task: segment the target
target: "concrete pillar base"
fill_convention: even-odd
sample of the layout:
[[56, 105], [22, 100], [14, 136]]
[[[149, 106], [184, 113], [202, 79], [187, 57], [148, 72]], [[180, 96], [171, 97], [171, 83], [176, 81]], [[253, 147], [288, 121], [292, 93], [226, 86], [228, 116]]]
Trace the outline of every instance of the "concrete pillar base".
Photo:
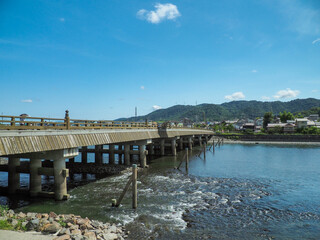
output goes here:
[[20, 166], [20, 158], [16, 158], [10, 157], [8, 163], [8, 190], [9, 194], [15, 194], [18, 189], [19, 189], [20, 185], [20, 174], [16, 171], [16, 167]]
[[31, 197], [35, 197], [38, 196], [39, 192], [41, 192], [42, 188], [41, 187], [41, 175], [38, 174], [38, 169], [42, 167], [41, 163], [41, 159], [33, 158], [31, 158], [30, 161], [30, 182], [29, 187], [30, 185], [29, 193]]

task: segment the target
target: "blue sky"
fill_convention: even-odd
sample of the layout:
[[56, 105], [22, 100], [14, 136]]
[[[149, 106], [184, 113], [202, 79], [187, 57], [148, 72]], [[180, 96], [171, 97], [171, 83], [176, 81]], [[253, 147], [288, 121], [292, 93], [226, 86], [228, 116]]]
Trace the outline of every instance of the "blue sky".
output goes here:
[[320, 1], [316, 0], [241, 0], [217, 1], [205, 0], [148, 1], [144, 0], [71, 0], [67, 1], [37, 0], [1, 0], [0, 5], [0, 114], [15, 115], [26, 113], [32, 116], [63, 117], [65, 109], [69, 109], [71, 118], [92, 119], [110, 119], [133, 116], [136, 105], [140, 116], [159, 108], [165, 108], [178, 104], [221, 103], [234, 100], [288, 101], [297, 98], [320, 97]]

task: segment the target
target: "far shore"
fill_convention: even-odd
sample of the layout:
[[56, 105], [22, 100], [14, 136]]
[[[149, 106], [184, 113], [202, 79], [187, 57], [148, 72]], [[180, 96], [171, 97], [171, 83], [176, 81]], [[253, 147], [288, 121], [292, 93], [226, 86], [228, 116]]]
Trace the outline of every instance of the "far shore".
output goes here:
[[[279, 141], [258, 141], [260, 140], [248, 141], [234, 140], [228, 139], [223, 139], [223, 143], [230, 144], [261, 144], [278, 145], [309, 145], [320, 146], [320, 142], [297, 142]], [[212, 140], [208, 141], [211, 143], [214, 141]]]

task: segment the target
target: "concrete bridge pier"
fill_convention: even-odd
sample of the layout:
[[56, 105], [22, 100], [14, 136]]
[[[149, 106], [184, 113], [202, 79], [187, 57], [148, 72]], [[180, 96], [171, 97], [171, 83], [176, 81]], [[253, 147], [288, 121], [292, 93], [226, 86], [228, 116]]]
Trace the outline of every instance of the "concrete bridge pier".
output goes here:
[[165, 139], [160, 139], [160, 155], [163, 156], [165, 155]]
[[118, 145], [118, 153], [119, 151], [118, 156], [118, 164], [121, 165], [123, 164], [123, 160], [122, 162], [123, 158], [122, 160], [123, 150], [123, 145]]
[[82, 148], [81, 155], [81, 162], [83, 163], [87, 163], [87, 151], [88, 147], [87, 146], [83, 146]]
[[176, 138], [172, 138], [171, 141], [171, 143], [172, 155], [175, 156], [177, 155], [176, 146]]
[[95, 145], [95, 163], [99, 165], [102, 165], [103, 161], [102, 162], [103, 158], [103, 152], [102, 154], [103, 145]]
[[188, 146], [189, 150], [192, 150], [193, 144], [193, 137], [191, 136], [189, 137], [188, 138]]
[[202, 147], [202, 135], [198, 136], [198, 142], [200, 147]]
[[111, 144], [109, 146], [109, 164], [115, 164], [115, 160], [114, 155], [115, 145]]
[[147, 156], [148, 151], [145, 150], [145, 145], [140, 145], [139, 148], [139, 152], [140, 166], [143, 168], [147, 167], [146, 154]]
[[152, 143], [147, 145], [148, 155], [154, 155], [154, 144]]
[[30, 168], [29, 187], [29, 193], [31, 197], [36, 197], [42, 191], [41, 182], [41, 176], [38, 171], [42, 166], [41, 159], [36, 157], [32, 157], [34, 158], [30, 158]]
[[130, 144], [125, 144], [124, 147], [124, 161], [126, 166], [130, 166], [130, 148], [131, 148]]
[[17, 172], [17, 167], [20, 166], [20, 158], [13, 157], [9, 157], [8, 164], [8, 188], [9, 194], [14, 194], [19, 189], [20, 185], [20, 173]]
[[184, 141], [183, 137], [180, 137], [179, 144], [179, 148], [181, 152], [184, 148], [183, 147], [183, 139]]
[[67, 178], [69, 175], [69, 171], [66, 167], [66, 164], [65, 159], [71, 157], [69, 156], [74, 156], [78, 155], [78, 150], [79, 149], [75, 148], [74, 149], [70, 149], [58, 150], [52, 152], [48, 154], [51, 160], [52, 158], [53, 162], [53, 166], [54, 184], [54, 192], [55, 200], [66, 200], [69, 198], [69, 194], [67, 194]]

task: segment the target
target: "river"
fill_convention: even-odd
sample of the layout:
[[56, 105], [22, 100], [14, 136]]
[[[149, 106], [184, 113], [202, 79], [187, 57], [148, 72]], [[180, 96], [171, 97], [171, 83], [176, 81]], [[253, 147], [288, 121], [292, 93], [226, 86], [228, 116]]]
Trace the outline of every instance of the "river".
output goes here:
[[315, 146], [301, 145], [265, 145], [225, 144], [212, 151], [207, 148], [205, 160], [202, 152], [199, 157], [200, 148], [195, 148], [190, 154], [188, 175], [185, 170], [185, 163], [181, 164], [180, 170], [175, 169], [179, 164], [185, 152], [180, 152], [177, 157], [164, 157], [151, 160], [150, 166], [138, 180], [138, 210], [131, 210], [131, 191], [126, 195], [120, 208], [111, 208], [111, 198], [118, 198], [127, 181], [130, 174], [105, 178], [69, 190], [71, 197], [69, 201], [57, 202], [50, 200], [30, 202], [17, 210], [41, 212], [72, 213], [93, 219], [124, 223], [130, 232], [129, 239], [320, 239], [320, 148]]

